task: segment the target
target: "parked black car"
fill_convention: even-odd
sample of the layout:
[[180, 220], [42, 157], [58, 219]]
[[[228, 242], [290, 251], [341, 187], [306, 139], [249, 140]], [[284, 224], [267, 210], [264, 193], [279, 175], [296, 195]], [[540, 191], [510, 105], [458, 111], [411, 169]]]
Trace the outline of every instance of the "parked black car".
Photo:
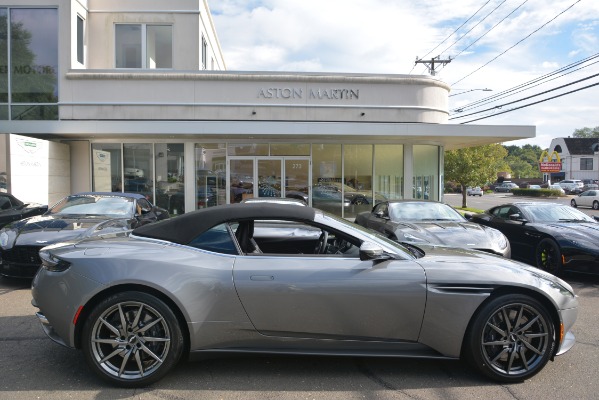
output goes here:
[[369, 212], [359, 213], [354, 221], [358, 224], [377, 231], [389, 238], [402, 243], [439, 245], [480, 250], [510, 258], [510, 247], [507, 238], [498, 230], [482, 226], [468, 221], [460, 214], [450, 206], [440, 202], [424, 200], [397, 200], [379, 203]]
[[15, 222], [0, 229], [0, 275], [21, 278], [33, 278], [41, 263], [38, 253], [40, 249], [51, 244], [68, 241], [120, 231], [124, 231], [169, 217], [168, 211], [152, 205], [143, 195], [124, 193], [108, 193], [90, 192], [72, 195], [65, 197], [44, 214]]
[[510, 242], [512, 251], [512, 258], [525, 262], [552, 273], [558, 274], [565, 270], [588, 273], [599, 273], [599, 222], [574, 208], [570, 206], [547, 202], [516, 202], [496, 206], [480, 214], [466, 216], [472, 221], [495, 228], [505, 234]]
[[14, 221], [16, 221], [33, 216], [40, 215], [44, 213], [48, 210], [48, 206], [35, 203], [25, 203], [15, 198], [12, 194], [0, 192], [0, 228]]

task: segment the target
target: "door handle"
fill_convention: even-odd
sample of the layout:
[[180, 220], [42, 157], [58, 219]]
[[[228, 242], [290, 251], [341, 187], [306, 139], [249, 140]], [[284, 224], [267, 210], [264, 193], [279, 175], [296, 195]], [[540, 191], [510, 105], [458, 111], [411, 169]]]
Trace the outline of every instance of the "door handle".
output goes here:
[[257, 281], [270, 281], [274, 280], [274, 276], [264, 275], [252, 275], [251, 277], [250, 275], [250, 280]]

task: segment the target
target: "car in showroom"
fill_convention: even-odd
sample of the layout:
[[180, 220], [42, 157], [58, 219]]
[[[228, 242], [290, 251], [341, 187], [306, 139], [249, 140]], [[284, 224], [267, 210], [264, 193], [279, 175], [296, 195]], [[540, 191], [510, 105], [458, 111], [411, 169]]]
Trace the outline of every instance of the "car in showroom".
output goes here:
[[588, 190], [571, 199], [571, 206], [576, 208], [577, 207], [589, 207], [595, 210], [599, 210], [599, 190]]
[[374, 230], [393, 240], [417, 245], [421, 244], [442, 245], [480, 250], [510, 258], [510, 246], [506, 237], [498, 230], [480, 225], [469, 221], [452, 207], [440, 202], [424, 200], [396, 200], [379, 203], [371, 211], [359, 213], [354, 220], [357, 224]]
[[478, 196], [482, 197], [484, 193], [482, 188], [478, 186], [474, 187], [467, 187], [467, 189], [466, 191], [468, 196]]
[[141, 194], [86, 192], [67, 196], [57, 203], [44, 214], [14, 222], [0, 229], [0, 275], [16, 278], [33, 278], [41, 263], [38, 253], [40, 249], [50, 244], [118, 231], [124, 231], [153, 222], [169, 218], [169, 212], [153, 205]]
[[66, 347], [81, 349], [89, 368], [102, 379], [121, 387], [142, 387], [157, 381], [174, 368], [181, 358], [238, 354], [409, 357], [469, 360], [474, 368], [490, 378], [504, 382], [518, 382], [538, 374], [548, 361], [570, 349], [575, 341], [571, 329], [577, 317], [578, 302], [571, 286], [556, 276], [508, 259], [483, 252], [438, 246], [400, 244], [344, 219], [310, 207], [266, 203], [225, 205], [199, 210], [127, 232], [48, 246], [40, 251], [43, 265], [32, 282], [32, 305], [38, 309], [37, 316], [47, 336]]
[[9, 193], [0, 192], [0, 228], [14, 221], [16, 221], [33, 216], [40, 215], [44, 213], [48, 210], [48, 206], [35, 203], [26, 203], [21, 201]]
[[500, 205], [493, 207], [481, 214], [466, 215], [471, 221], [497, 229], [507, 236], [511, 246], [512, 258], [535, 266], [539, 268], [557, 275], [565, 271], [569, 271], [585, 273], [599, 273], [599, 223], [596, 218], [591, 217], [568, 205], [559, 204], [550, 202], [514, 202]]
[[511, 189], [516, 189], [520, 187], [516, 184], [511, 182], [504, 182], [499, 185], [495, 186], [494, 191], [498, 193], [502, 192], [507, 193], [511, 192], [513, 190]]

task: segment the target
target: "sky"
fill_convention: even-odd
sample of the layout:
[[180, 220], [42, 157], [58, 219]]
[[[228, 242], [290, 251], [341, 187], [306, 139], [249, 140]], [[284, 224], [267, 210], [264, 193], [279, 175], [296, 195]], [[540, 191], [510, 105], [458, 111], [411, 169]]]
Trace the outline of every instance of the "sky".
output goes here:
[[[453, 87], [449, 98], [449, 123], [462, 123], [500, 112], [505, 113], [468, 123], [483, 125], [536, 125], [536, 138], [507, 142], [507, 145], [537, 145], [548, 148], [552, 138], [571, 136], [575, 129], [599, 126], [599, 85], [581, 90], [582, 87], [599, 83], [599, 77], [588, 78], [599, 73], [599, 0], [260, 0], [209, 0], [209, 4], [228, 71], [269, 71], [428, 75], [430, 71], [422, 64], [415, 65], [416, 58], [427, 60], [438, 56], [452, 61], [436, 71], [436, 77]], [[508, 110], [564, 93], [570, 91], [576, 92], [513, 111]]]

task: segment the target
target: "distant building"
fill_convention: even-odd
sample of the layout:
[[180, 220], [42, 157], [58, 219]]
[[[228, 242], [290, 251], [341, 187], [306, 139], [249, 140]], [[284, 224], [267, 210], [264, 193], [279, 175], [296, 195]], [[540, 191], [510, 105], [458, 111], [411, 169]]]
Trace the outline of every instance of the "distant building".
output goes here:
[[599, 179], [599, 152], [594, 151], [593, 146], [599, 143], [599, 138], [556, 138], [552, 140], [548, 153], [550, 154], [554, 151], [559, 154], [562, 164], [562, 171], [558, 173], [551, 173], [551, 182], [558, 182], [565, 179]]

